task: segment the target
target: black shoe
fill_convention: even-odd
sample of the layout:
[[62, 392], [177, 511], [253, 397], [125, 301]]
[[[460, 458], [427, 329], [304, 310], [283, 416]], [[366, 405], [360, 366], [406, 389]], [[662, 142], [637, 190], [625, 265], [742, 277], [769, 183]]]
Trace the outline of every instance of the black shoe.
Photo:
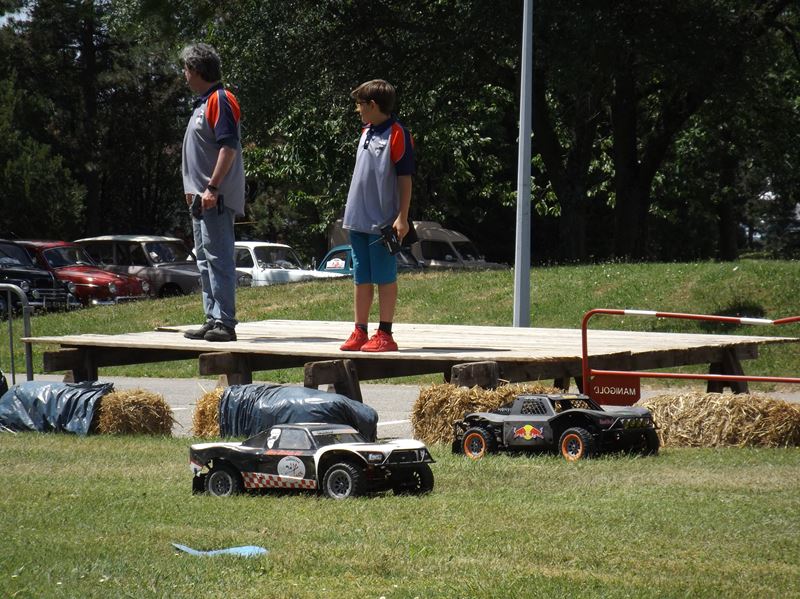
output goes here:
[[230, 328], [220, 323], [216, 323], [212, 329], [205, 333], [204, 339], [207, 341], [216, 342], [221, 342], [236, 341], [237, 337], [234, 328]]
[[205, 335], [214, 328], [215, 324], [214, 321], [207, 321], [200, 327], [195, 329], [191, 329], [184, 332], [184, 338], [199, 340], [204, 339]]

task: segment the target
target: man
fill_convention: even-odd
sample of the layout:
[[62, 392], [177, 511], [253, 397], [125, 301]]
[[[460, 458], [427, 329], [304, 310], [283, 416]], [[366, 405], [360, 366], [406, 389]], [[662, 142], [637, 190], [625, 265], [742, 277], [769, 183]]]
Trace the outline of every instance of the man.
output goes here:
[[194, 245], [201, 277], [205, 323], [199, 328], [186, 331], [184, 337], [219, 342], [236, 340], [235, 296], [236, 276], [234, 257], [234, 216], [244, 214], [245, 183], [240, 136], [240, 110], [236, 97], [221, 84], [221, 61], [214, 48], [207, 44], [199, 43], [186, 47], [181, 53], [186, 81], [190, 89], [199, 95], [185, 133], [182, 151], [182, 169], [185, 200], [192, 214]]

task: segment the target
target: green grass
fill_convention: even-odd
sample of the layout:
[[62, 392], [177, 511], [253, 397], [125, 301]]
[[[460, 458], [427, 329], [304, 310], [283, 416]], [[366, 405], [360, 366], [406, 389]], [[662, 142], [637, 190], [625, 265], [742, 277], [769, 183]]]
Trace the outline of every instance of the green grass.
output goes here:
[[[800, 452], [796, 449], [665, 450], [656, 458], [615, 456], [570, 465], [557, 456], [494, 456], [475, 463], [434, 446], [436, 487], [432, 494], [421, 498], [384, 496], [337, 502], [307, 494], [244, 496], [223, 499], [191, 495], [187, 439], [96, 437], [80, 438], [64, 435], [21, 434], [0, 436], [0, 539], [0, 596], [5, 597], [629, 597], [800, 597]], [[250, 544], [266, 547], [271, 553], [259, 558], [193, 557], [173, 550], [172, 541], [203, 550]]]
[[[775, 318], [800, 314], [798, 262], [744, 260], [734, 263], [608, 264], [536, 268], [531, 271], [531, 326], [578, 328], [584, 313], [591, 308], [633, 308], [680, 312], [742, 314]], [[485, 325], [511, 325], [513, 309], [513, 272], [507, 270], [476, 272], [431, 272], [401, 276], [397, 322]], [[117, 333], [150, 330], [160, 325], [199, 323], [203, 318], [198, 295], [110, 307], [94, 308], [77, 312], [36, 316], [32, 323], [33, 335], [61, 335], [81, 333]], [[238, 317], [243, 321], [270, 319], [352, 320], [352, 281], [341, 280], [239, 290], [237, 303]], [[777, 327], [718, 327], [701, 323], [663, 319], [598, 317], [592, 320], [592, 327], [637, 330], [800, 336], [800, 324]], [[747, 374], [796, 376], [800, 371], [800, 353], [793, 345], [764, 348], [760, 358], [746, 363]], [[140, 365], [103, 369], [101, 375], [197, 377], [197, 361], [190, 361]], [[270, 381], [302, 381], [299, 369], [269, 373]], [[9, 369], [8, 345], [0, 343], [0, 368]], [[34, 368], [41, 370], [43, 345], [35, 346]], [[19, 371], [25, 366], [21, 346], [17, 343], [16, 362]], [[16, 319], [15, 337], [19, 338], [20, 320]]]
[[[436, 488], [430, 496], [419, 498], [383, 496], [336, 502], [305, 494], [242, 496], [222, 500], [190, 494], [189, 439], [134, 438], [28, 434], [0, 435], [0, 597], [638, 597], [800, 597], [800, 451], [796, 449], [664, 450], [657, 458], [607, 457], [571, 465], [554, 456], [496, 456], [474, 463], [434, 446]], [[796, 262], [743, 261], [733, 264], [611, 264], [533, 269], [531, 286], [532, 326], [577, 328], [584, 312], [597, 306], [711, 313], [737, 308], [770, 318], [800, 314]], [[509, 271], [472, 273], [425, 273], [402, 277], [397, 321], [510, 326], [514, 279]], [[34, 317], [33, 335], [150, 330], [159, 325], [199, 322], [203, 318], [197, 296]], [[350, 320], [352, 307], [352, 282], [336, 281], [242, 290], [237, 300], [240, 320], [287, 319]], [[800, 326], [710, 329], [693, 322], [604, 317], [592, 322], [597, 328], [800, 336]], [[800, 354], [794, 345], [763, 350], [761, 358], [744, 364], [748, 374], [798, 375]], [[100, 373], [135, 376], [197, 376], [196, 360], [105, 369]], [[172, 541], [205, 550], [253, 543], [270, 549], [269, 555], [253, 559], [229, 557], [197, 558], [175, 551]], [[297, 370], [269, 374], [272, 380], [300, 380]], [[1, 343], [0, 366], [9, 367], [8, 346]], [[35, 367], [41, 368], [41, 347], [36, 346]], [[18, 369], [24, 364], [21, 350], [16, 357]]]

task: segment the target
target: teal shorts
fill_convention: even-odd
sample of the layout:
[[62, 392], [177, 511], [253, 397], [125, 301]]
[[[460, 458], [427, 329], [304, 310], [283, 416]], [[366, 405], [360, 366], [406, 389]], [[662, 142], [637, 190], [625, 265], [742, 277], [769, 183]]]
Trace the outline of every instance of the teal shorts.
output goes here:
[[375, 284], [379, 285], [392, 283], [397, 280], [397, 264], [395, 256], [391, 255], [381, 240], [381, 235], [371, 234], [353, 231], [349, 231], [350, 244], [352, 249], [354, 284]]

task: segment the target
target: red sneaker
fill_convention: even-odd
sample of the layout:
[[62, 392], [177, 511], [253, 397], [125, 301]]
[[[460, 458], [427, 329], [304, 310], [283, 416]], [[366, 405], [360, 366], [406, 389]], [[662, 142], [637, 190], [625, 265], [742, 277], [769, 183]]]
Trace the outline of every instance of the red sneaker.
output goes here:
[[398, 347], [391, 334], [385, 332], [379, 329], [369, 340], [361, 346], [361, 351], [366, 352], [380, 352], [397, 351]]
[[345, 343], [340, 346], [340, 350], [345, 351], [359, 351], [368, 340], [368, 336], [366, 332], [361, 329], [356, 327]]

